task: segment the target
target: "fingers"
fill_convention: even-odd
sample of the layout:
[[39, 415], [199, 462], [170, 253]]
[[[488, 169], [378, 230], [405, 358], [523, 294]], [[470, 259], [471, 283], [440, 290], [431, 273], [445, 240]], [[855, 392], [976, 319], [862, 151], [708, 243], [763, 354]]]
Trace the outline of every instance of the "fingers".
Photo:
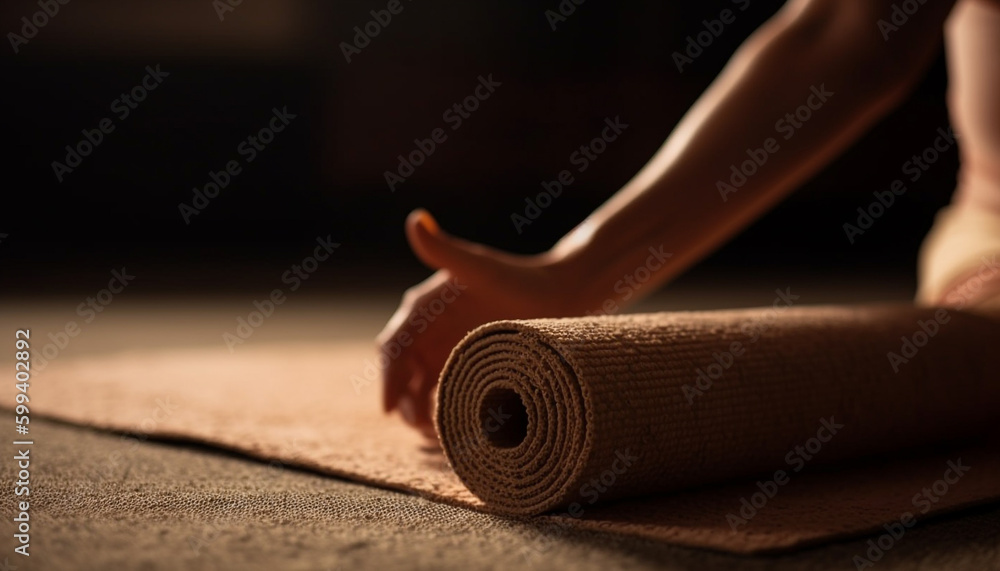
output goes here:
[[390, 346], [394, 344], [399, 336], [407, 331], [407, 321], [410, 311], [409, 305], [404, 302], [397, 310], [383, 329], [376, 338], [377, 351], [389, 358], [382, 370], [383, 392], [383, 409], [387, 414], [396, 408], [399, 398], [410, 379], [410, 370], [411, 366], [405, 354], [397, 353], [394, 358]]
[[403, 331], [407, 330], [407, 323], [414, 305], [408, 294], [403, 297], [401, 304], [393, 314], [382, 330], [376, 337], [376, 342], [380, 348], [384, 347], [388, 344]]
[[429, 415], [422, 410], [428, 401], [423, 392], [430, 392], [436, 379], [435, 374], [427, 367], [424, 353], [429, 349], [411, 324], [408, 318], [414, 313], [414, 308], [422, 306], [425, 295], [408, 294], [403, 303], [377, 338], [378, 345], [377, 350], [384, 355], [382, 373], [383, 395], [382, 401], [385, 414], [398, 409], [405, 415], [401, 402], [404, 397], [407, 401], [406, 406], [412, 406], [414, 411], [411, 424], [421, 422]]
[[433, 431], [431, 416], [432, 402], [434, 395], [433, 390], [437, 380], [435, 372], [431, 371], [424, 363], [420, 362], [415, 369], [409, 385], [411, 399], [414, 405], [414, 415], [411, 424], [415, 427], [424, 431], [429, 427]]
[[437, 433], [435, 428], [433, 424], [429, 425], [420, 427], [420, 431], [425, 438], [432, 444], [436, 444], [440, 445]]
[[406, 234], [412, 249], [422, 262], [435, 269], [447, 269], [455, 273], [486, 278], [485, 273], [491, 272], [495, 261], [501, 258], [504, 254], [488, 247], [451, 236], [441, 230], [437, 223], [426, 210], [418, 209], [410, 214], [406, 222]]
[[401, 395], [398, 400], [398, 409], [403, 420], [408, 424], [413, 425], [415, 421], [415, 407], [413, 401], [409, 395]]
[[406, 388], [409, 384], [412, 376], [412, 366], [408, 359], [401, 355], [395, 359], [390, 359], [384, 368], [382, 373], [383, 377], [383, 409], [385, 413], [390, 413], [398, 407], [401, 396], [406, 392]]
[[[386, 412], [397, 409], [405, 422], [426, 435], [435, 435], [431, 418], [435, 380], [433, 374], [418, 358], [404, 360], [400, 359], [395, 362], [404, 362], [397, 369], [403, 382], [394, 382], [386, 385], [384, 404]], [[389, 396], [390, 386], [392, 390], [392, 397]], [[389, 367], [395, 366], [394, 361]]]
[[413, 341], [417, 334], [410, 322], [415, 310], [423, 305], [429, 293], [446, 280], [448, 276], [436, 274], [423, 283], [409, 290], [404, 296], [400, 306], [391, 317], [386, 325], [376, 338], [377, 350], [389, 359], [382, 371], [383, 391], [383, 409], [387, 414], [397, 408], [399, 398], [407, 389], [412, 377], [415, 366], [411, 357], [421, 351], [412, 345]]

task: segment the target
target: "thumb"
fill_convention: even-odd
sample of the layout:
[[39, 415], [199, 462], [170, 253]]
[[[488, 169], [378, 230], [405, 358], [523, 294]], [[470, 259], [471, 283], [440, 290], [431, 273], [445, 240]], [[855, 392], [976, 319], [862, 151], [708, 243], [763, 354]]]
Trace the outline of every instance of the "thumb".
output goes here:
[[435, 220], [426, 210], [418, 209], [409, 214], [406, 223], [406, 234], [411, 247], [414, 252], [422, 262], [434, 269], [446, 269], [458, 274], [477, 274], [488, 273], [504, 255], [500, 252], [485, 246], [454, 237], [442, 231]]

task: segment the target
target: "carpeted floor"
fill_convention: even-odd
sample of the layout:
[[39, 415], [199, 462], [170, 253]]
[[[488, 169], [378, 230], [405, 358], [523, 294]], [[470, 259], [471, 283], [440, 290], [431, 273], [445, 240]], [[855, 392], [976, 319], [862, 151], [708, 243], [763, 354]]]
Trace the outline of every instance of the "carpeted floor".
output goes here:
[[[867, 550], [866, 540], [839, 543], [780, 557], [742, 557], [668, 546], [654, 542], [587, 532], [558, 533], [409, 496], [180, 444], [147, 442], [138, 444], [114, 435], [39, 420], [33, 424], [37, 456], [34, 496], [32, 555], [29, 560], [17, 555], [9, 560], [21, 571], [79, 569], [205, 570], [228, 569], [255, 570], [440, 569], [523, 569], [816, 570], [853, 569], [852, 557]], [[1000, 507], [994, 506], [928, 522], [909, 531], [876, 566], [881, 570], [961, 571], [1000, 569]], [[0, 531], [5, 539], [2, 558], [11, 553], [12, 522], [5, 516]], [[0, 475], [9, 483], [13, 476], [10, 463], [4, 463]], [[8, 485], [0, 496], [7, 507], [14, 499]]]

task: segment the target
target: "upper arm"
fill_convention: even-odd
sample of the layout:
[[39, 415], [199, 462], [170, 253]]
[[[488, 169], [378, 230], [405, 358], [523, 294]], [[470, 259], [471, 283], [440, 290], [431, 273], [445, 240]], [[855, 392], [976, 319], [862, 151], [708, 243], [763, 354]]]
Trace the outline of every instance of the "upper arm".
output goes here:
[[855, 65], [860, 79], [898, 83], [910, 83], [920, 76], [941, 44], [944, 23], [955, 4], [955, 0], [790, 0], [776, 16], [790, 34], [797, 36], [800, 41], [811, 44], [820, 43], [827, 45], [841, 57]]

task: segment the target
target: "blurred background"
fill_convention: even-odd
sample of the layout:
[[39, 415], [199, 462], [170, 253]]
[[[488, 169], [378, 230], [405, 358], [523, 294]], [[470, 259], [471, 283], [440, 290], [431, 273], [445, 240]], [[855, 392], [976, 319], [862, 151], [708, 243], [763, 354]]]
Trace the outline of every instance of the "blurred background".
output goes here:
[[[38, 2], [9, 0], [2, 6], [4, 101], [6, 132], [4, 209], [0, 221], [0, 291], [8, 304], [35, 298], [81, 300], [106, 285], [110, 270], [124, 266], [137, 277], [124, 296], [235, 296], [244, 306], [280, 284], [281, 273], [310, 253], [318, 235], [342, 244], [299, 290], [304, 297], [356, 292], [394, 296], [429, 273], [409, 252], [401, 229], [406, 213], [419, 206], [429, 208], [447, 231], [524, 254], [544, 250], [626, 182], [650, 157], [741, 42], [783, 3], [775, 0], [679, 2], [562, 2], [575, 10], [552, 28], [545, 10], [559, 11], [559, 2], [401, 0], [402, 10], [347, 62], [342, 48], [388, 3], [381, 0], [326, 2], [315, 0], [220, 0], [74, 1], [64, 5], [15, 53], [9, 42], [40, 9]], [[879, 297], [904, 298], [913, 294], [915, 254], [936, 210], [947, 203], [955, 181], [957, 152], [949, 151], [868, 231], [849, 244], [842, 226], [901, 174], [901, 164], [932, 142], [936, 128], [946, 126], [944, 56], [940, 56], [909, 100], [786, 202], [664, 292], [760, 284], [750, 305], [769, 304], [775, 287], [809, 283], [870, 283]], [[605, 118], [618, 116], [630, 126], [538, 219], [518, 232], [510, 219], [569, 163], [570, 154], [599, 133]], [[393, 193], [383, 176], [436, 127], [445, 127], [449, 138]], [[232, 160], [242, 163], [241, 173], [187, 225], [178, 209]], [[480, 75], [490, 75], [502, 85], [454, 132], [447, 128], [441, 113], [473, 92]], [[107, 116], [116, 129], [59, 182], [52, 166]], [[680, 73], [672, 57], [727, 8], [736, 18]], [[274, 107], [297, 116], [248, 164], [238, 145], [268, 125]], [[157, 65], [169, 75], [121, 120], [111, 107]]]

